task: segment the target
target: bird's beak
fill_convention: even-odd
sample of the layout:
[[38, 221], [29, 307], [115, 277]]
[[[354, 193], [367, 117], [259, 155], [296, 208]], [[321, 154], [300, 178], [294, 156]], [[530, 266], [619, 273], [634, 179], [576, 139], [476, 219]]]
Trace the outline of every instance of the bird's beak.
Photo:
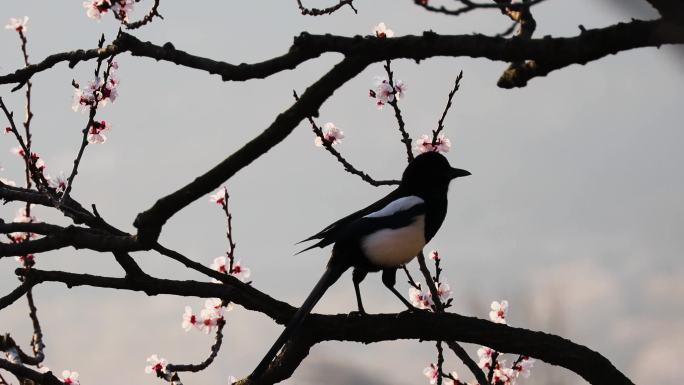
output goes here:
[[456, 168], [452, 168], [450, 173], [451, 179], [460, 178], [458, 177], [463, 177], [471, 175], [471, 174], [469, 171], [461, 169]]

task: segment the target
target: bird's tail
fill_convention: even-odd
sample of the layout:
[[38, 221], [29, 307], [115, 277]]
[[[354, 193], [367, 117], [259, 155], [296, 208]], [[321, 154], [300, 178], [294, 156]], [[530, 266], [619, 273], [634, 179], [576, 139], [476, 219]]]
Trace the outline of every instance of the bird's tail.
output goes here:
[[258, 380], [285, 343], [296, 333], [306, 317], [330, 286], [337, 281], [342, 274], [350, 267], [346, 264], [336, 262], [334, 257], [329, 263], [325, 271], [314, 288], [301, 306], [290, 320], [285, 329], [281, 334], [250, 376], [251, 380]]

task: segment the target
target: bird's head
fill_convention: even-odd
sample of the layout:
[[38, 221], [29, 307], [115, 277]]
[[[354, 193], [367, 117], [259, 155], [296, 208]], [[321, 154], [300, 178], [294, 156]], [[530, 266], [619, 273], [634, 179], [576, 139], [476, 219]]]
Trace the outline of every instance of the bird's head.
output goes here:
[[418, 155], [406, 168], [402, 177], [401, 186], [411, 192], [420, 196], [422, 192], [427, 193], [439, 193], [447, 190], [450, 182], [453, 179], [470, 175], [472, 174], [465, 170], [451, 167], [447, 159], [440, 153], [431, 151]]

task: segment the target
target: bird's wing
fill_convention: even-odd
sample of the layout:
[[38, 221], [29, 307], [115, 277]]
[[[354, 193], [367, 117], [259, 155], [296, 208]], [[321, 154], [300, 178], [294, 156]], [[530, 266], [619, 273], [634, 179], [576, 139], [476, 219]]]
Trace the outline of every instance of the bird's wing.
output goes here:
[[341, 219], [329, 225], [316, 234], [297, 243], [300, 243], [320, 239], [320, 241], [300, 251], [296, 254], [318, 247], [325, 247], [333, 243], [337, 240], [340, 233], [345, 227], [356, 220], [374, 212], [379, 211], [392, 202], [400, 198], [403, 193], [399, 188], [397, 188], [384, 197], [368, 206]]

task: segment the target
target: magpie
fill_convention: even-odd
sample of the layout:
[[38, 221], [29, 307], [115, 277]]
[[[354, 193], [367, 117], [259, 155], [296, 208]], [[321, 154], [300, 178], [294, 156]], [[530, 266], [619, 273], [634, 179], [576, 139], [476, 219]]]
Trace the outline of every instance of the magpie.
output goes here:
[[444, 156], [436, 152], [427, 152], [417, 156], [406, 168], [398, 187], [380, 200], [331, 224], [316, 234], [301, 242], [319, 240], [300, 252], [333, 244], [332, 255], [321, 278], [252, 374], [251, 379], [257, 381], [281, 348], [297, 330], [328, 288], [337, 281], [346, 270], [353, 268], [352, 276], [359, 314], [365, 314], [361, 298], [359, 285], [369, 272], [382, 271], [382, 282], [411, 310], [416, 310], [395, 288], [397, 269], [412, 260], [433, 237], [444, 221], [447, 209], [447, 193], [450, 181], [456, 178], [471, 175], [468, 171], [451, 167]]

